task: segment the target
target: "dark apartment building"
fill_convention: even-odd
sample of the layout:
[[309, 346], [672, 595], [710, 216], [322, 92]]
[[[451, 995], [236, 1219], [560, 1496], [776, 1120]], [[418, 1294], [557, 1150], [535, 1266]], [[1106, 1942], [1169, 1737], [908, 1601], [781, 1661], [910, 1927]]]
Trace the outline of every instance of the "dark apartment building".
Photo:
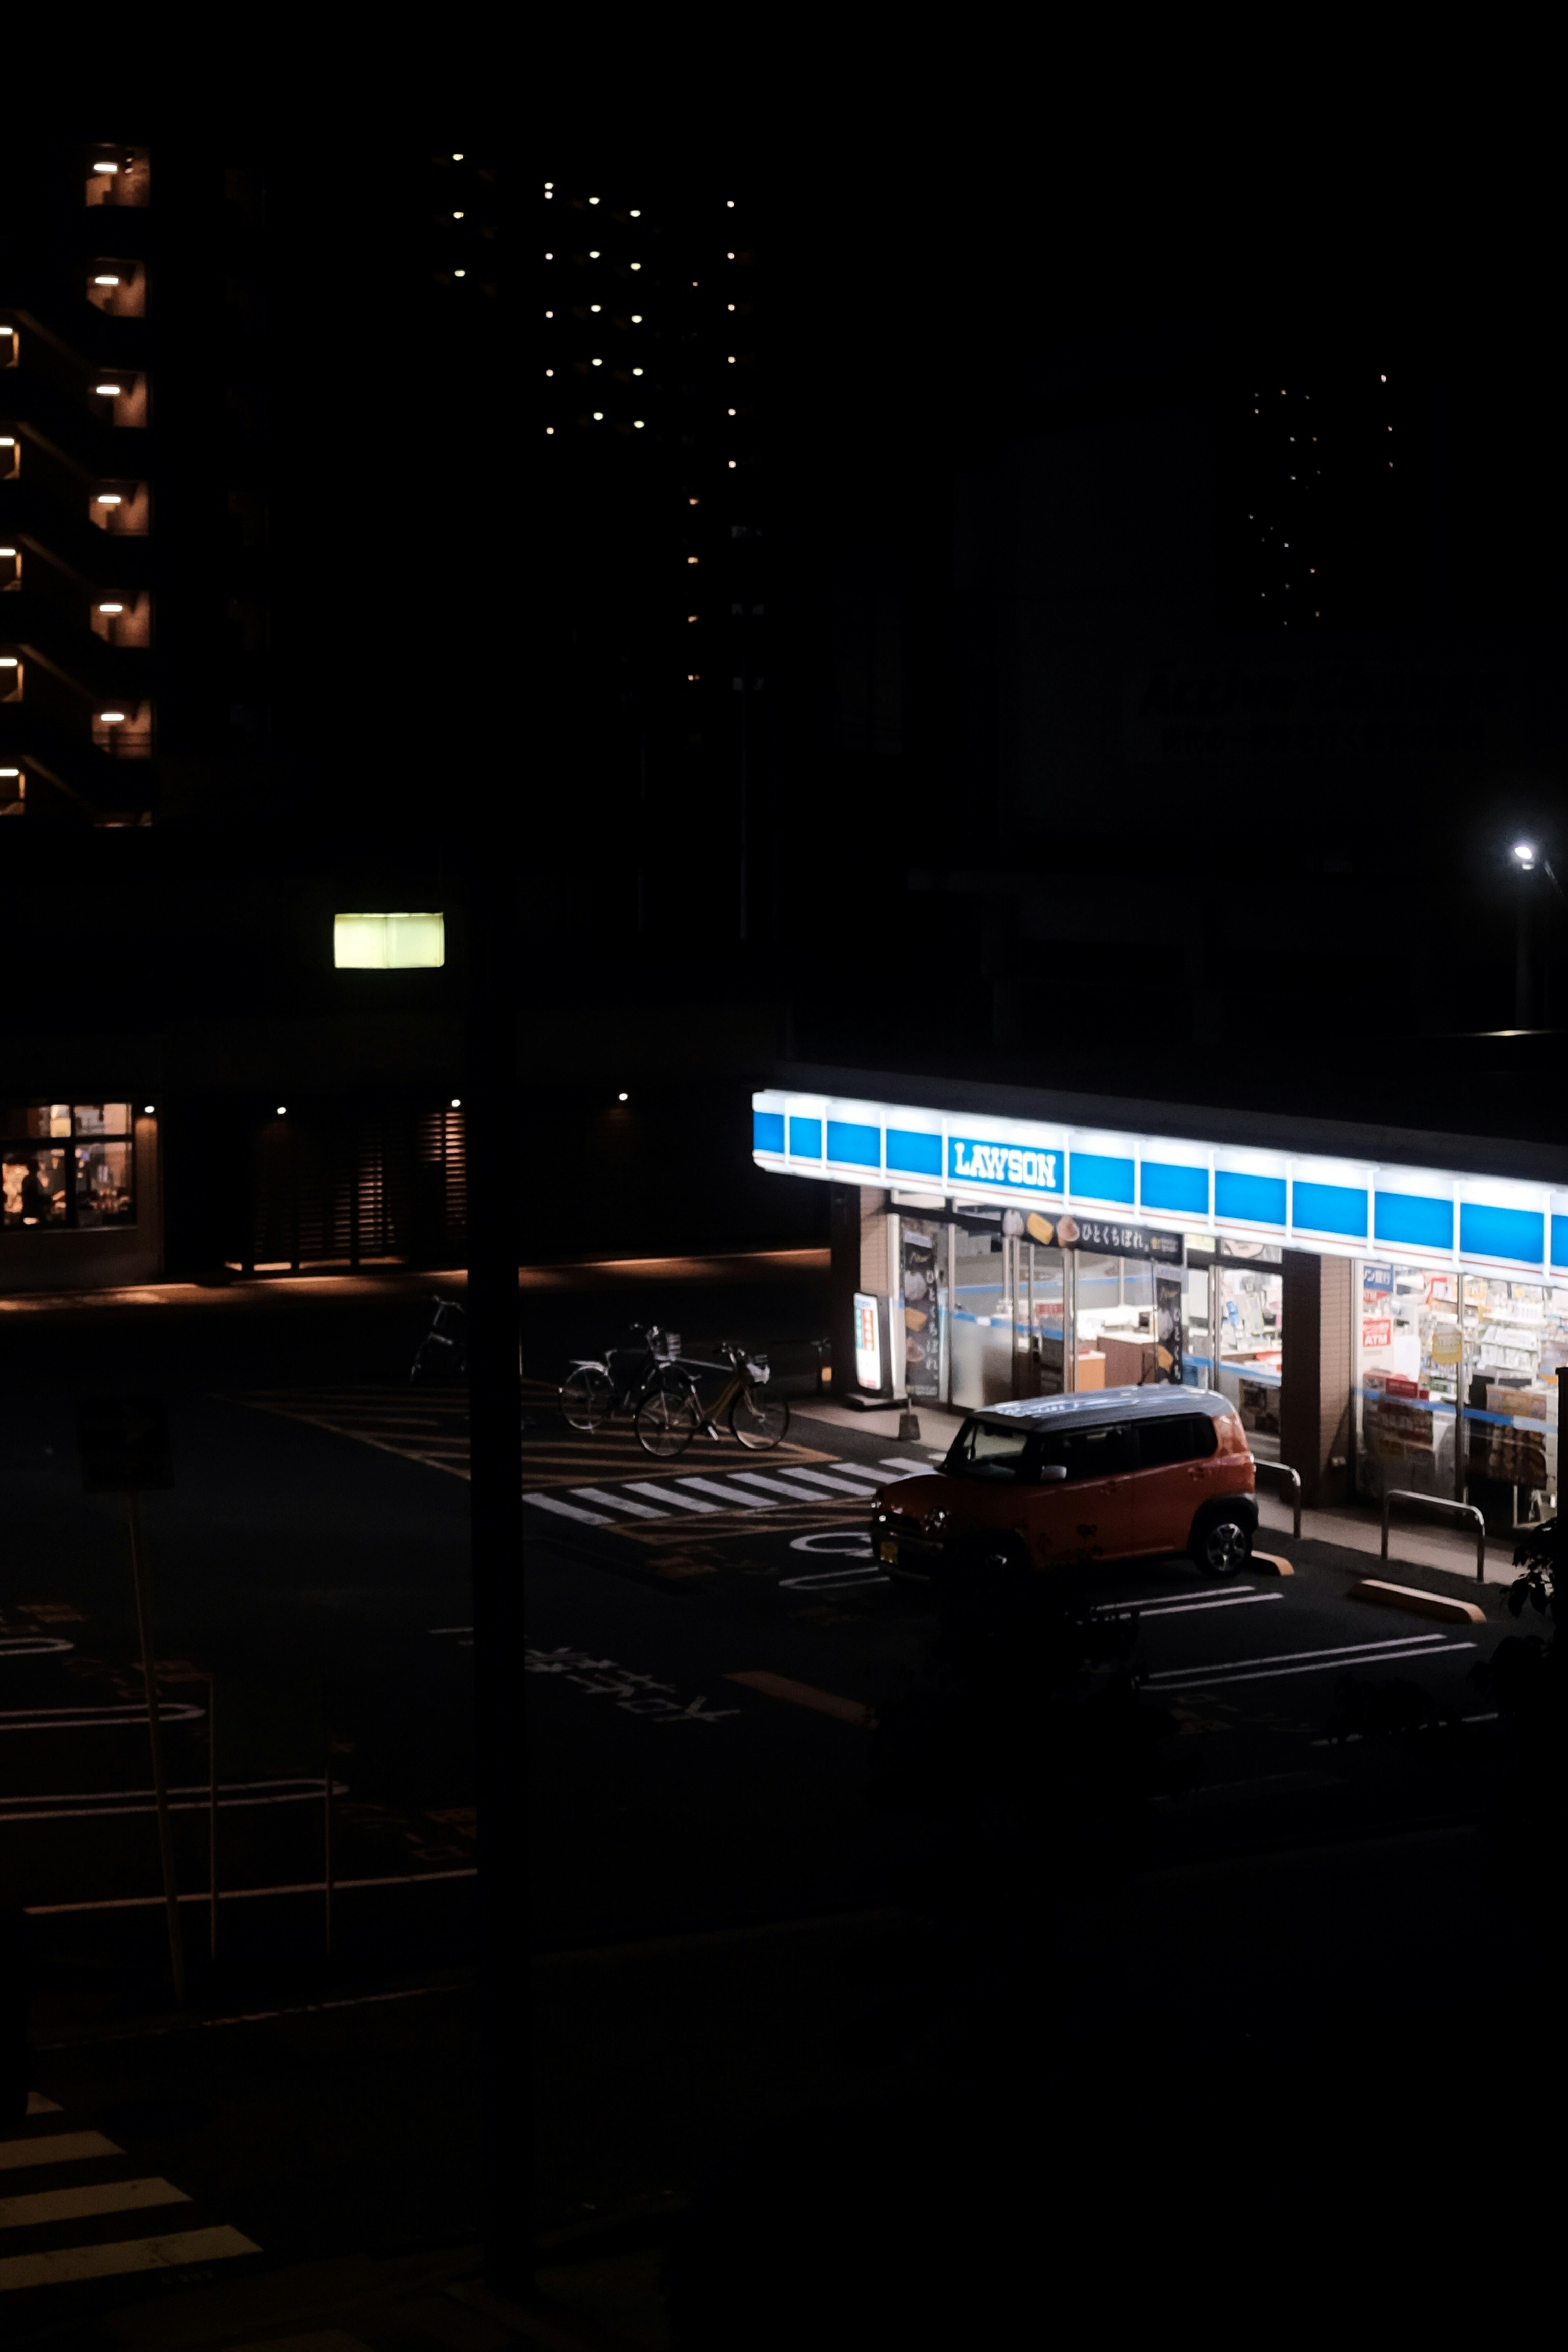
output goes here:
[[[0, 1289], [67, 1287], [234, 1270], [408, 1258], [449, 1264], [463, 1234], [464, 871], [507, 783], [495, 735], [489, 496], [504, 300], [504, 173], [497, 157], [410, 152], [369, 238], [329, 237], [322, 224], [358, 216], [357, 168], [300, 154], [289, 141], [130, 137], [11, 142], [0, 187], [0, 864], [10, 978], [0, 1037], [5, 1193]], [[440, 917], [399, 932], [377, 969], [379, 931], [340, 932], [342, 913]]]
[[[798, 1052], [817, 1062], [1008, 1074], [1017, 1082], [1408, 1119], [1462, 1083], [1476, 1120], [1518, 1134], [1551, 1119], [1552, 1040], [1488, 1035], [1568, 1022], [1568, 905], [1515, 845], [1568, 845], [1562, 569], [1563, 486], [1549, 420], [1547, 353], [1519, 327], [1509, 358], [1405, 308], [1286, 307], [1206, 296], [1115, 302], [1115, 276], [1075, 313], [1044, 262], [973, 284], [963, 241], [932, 237], [881, 289], [879, 333], [856, 321], [875, 299], [865, 277], [836, 312], [819, 301], [825, 341], [860, 338], [837, 436], [819, 436], [780, 489], [800, 625], [778, 665], [791, 684], [785, 768], [834, 807], [838, 899], [786, 890], [801, 929], [785, 950]], [[780, 335], [796, 354], [803, 289]], [[935, 350], [910, 353], [913, 322], [931, 326]]]

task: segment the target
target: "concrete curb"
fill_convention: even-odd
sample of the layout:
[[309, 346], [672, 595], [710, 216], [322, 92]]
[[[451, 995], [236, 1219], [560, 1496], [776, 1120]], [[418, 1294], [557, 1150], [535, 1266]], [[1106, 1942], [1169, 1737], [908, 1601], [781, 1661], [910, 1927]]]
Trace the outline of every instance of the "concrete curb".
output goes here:
[[1485, 1612], [1477, 1604], [1458, 1598], [1394, 1584], [1381, 1580], [1366, 1579], [1351, 1585], [1346, 1598], [1445, 1621], [1479, 1624], [1487, 1622]]

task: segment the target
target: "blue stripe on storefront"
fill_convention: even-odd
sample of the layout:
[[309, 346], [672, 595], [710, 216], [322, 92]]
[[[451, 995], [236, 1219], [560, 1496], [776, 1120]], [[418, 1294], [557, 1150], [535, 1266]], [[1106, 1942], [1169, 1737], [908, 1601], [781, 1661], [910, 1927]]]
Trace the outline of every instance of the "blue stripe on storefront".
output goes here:
[[1141, 1200], [1142, 1208], [1207, 1217], [1209, 1210], [1209, 1174], [1208, 1170], [1144, 1160], [1142, 1170]]
[[827, 1123], [827, 1160], [837, 1164], [877, 1169], [881, 1168], [881, 1130], [879, 1127], [829, 1119]]

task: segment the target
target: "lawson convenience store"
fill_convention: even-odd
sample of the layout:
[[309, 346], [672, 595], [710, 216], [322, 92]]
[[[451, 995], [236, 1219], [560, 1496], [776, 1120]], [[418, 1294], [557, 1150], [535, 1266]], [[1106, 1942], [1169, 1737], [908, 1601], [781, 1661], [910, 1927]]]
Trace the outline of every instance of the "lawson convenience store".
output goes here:
[[1296, 1467], [1307, 1502], [1375, 1500], [1390, 1486], [1479, 1501], [1496, 1528], [1555, 1509], [1559, 1370], [1568, 1363], [1568, 1152], [1306, 1122], [1295, 1136], [1263, 1118], [1214, 1114], [1210, 1135], [1090, 1123], [1096, 1104], [1012, 1093], [1004, 1113], [994, 1095], [931, 1084], [942, 1108], [826, 1091], [765, 1090], [753, 1095], [752, 1158], [763, 1170], [834, 1186], [835, 1362], [840, 1389], [967, 1409], [1019, 1396], [1163, 1381], [1219, 1390], [1237, 1404], [1256, 1454]]

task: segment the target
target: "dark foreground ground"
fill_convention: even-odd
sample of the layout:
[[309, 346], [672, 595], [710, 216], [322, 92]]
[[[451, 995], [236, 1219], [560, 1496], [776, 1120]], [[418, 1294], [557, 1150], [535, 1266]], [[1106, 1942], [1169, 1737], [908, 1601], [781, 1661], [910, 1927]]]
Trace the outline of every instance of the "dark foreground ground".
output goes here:
[[[0, 2321], [14, 2340], [90, 2344], [489, 2345], [516, 2339], [700, 2345], [914, 2340], [938, 2322], [955, 2343], [1085, 2316], [1278, 2320], [1282, 2301], [1337, 2313], [1463, 2298], [1490, 2236], [1512, 2242], [1554, 2094], [1554, 1831], [1522, 1805], [1479, 1672], [1502, 1630], [1494, 1592], [1479, 1627], [1369, 1610], [1346, 1597], [1363, 1563], [1312, 1546], [1220, 1591], [1175, 1561], [1108, 1574], [1097, 1604], [1136, 1603], [1144, 1706], [1168, 1717], [1141, 1806], [1117, 1817], [1010, 1769], [892, 1786], [883, 1731], [931, 1684], [935, 1622], [928, 1591], [882, 1576], [863, 1534], [870, 1491], [930, 1452], [815, 1418], [803, 1393], [786, 1449], [746, 1463], [729, 1441], [664, 1466], [608, 1431], [586, 1453], [549, 1405], [563, 1363], [634, 1318], [772, 1345], [802, 1390], [826, 1304], [818, 1258], [565, 1276], [525, 1294], [528, 1640], [514, 1685], [530, 1716], [531, 1946], [514, 1956], [536, 2057], [515, 2121], [536, 2150], [544, 2315], [484, 2298], [479, 2273], [474, 1810], [462, 1393], [410, 1401], [405, 1369], [425, 1313], [417, 1283], [9, 1315], [0, 1651], [0, 1886], [29, 1914], [34, 2113], [0, 2143]], [[79, 1491], [73, 1401], [130, 1391], [168, 1399], [179, 1483], [145, 1503], [190, 1991], [172, 2005], [120, 1507]], [[1044, 1703], [1026, 1645], [980, 1674], [975, 1740]], [[218, 1941], [210, 1953], [207, 1706], [218, 1722]], [[323, 1738], [334, 1786], [332, 1952], [325, 1950]]]

